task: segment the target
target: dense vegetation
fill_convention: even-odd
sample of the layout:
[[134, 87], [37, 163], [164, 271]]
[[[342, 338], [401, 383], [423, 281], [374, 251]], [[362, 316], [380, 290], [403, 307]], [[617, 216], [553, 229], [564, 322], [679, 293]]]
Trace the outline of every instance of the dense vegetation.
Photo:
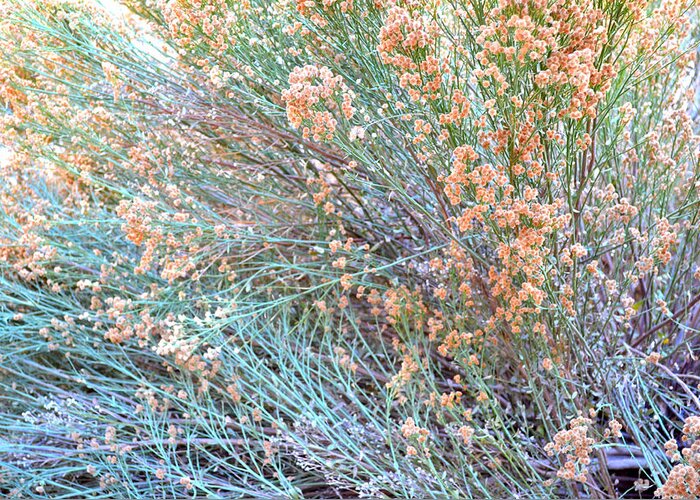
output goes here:
[[692, 0], [128, 0], [117, 15], [80, 0], [0, 0], [0, 139], [7, 150], [0, 175], [0, 493], [14, 497], [469, 497], [700, 497], [700, 141], [697, 109], [699, 18]]

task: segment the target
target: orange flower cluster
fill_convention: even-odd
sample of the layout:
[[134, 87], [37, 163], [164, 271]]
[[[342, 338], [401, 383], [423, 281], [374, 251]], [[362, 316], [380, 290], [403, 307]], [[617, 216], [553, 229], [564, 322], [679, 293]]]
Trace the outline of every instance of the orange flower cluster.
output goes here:
[[564, 463], [557, 473], [558, 478], [568, 480], [574, 480], [583, 483], [587, 482], [588, 466], [591, 461], [592, 446], [596, 441], [588, 436], [589, 426], [593, 423], [590, 419], [582, 417], [577, 417], [571, 421], [569, 429], [560, 431], [554, 436], [554, 441], [545, 445], [545, 450], [550, 457], [556, 454], [563, 454], [565, 458]]
[[614, 65], [610, 62], [598, 65], [602, 50], [607, 42], [607, 29], [605, 15], [601, 9], [595, 8], [592, 0], [574, 3], [561, 1], [553, 3], [542, 0], [526, 2], [504, 1], [488, 15], [492, 21], [483, 27], [476, 41], [484, 48], [477, 55], [484, 69], [474, 75], [482, 85], [495, 86], [499, 95], [503, 95], [510, 85], [500, 70], [498, 62], [501, 57], [512, 63], [532, 66], [535, 85], [545, 91], [549, 86], [555, 90], [552, 94], [562, 95], [562, 90], [568, 89], [571, 95], [568, 103], [558, 114], [578, 120], [586, 116], [593, 118], [597, 115], [596, 106], [608, 90], [615, 73]]
[[162, 10], [164, 18], [169, 30], [169, 36], [178, 46], [190, 48], [203, 43], [202, 34], [206, 37], [207, 48], [220, 56], [224, 53], [231, 43], [235, 42], [236, 38], [235, 34], [240, 17], [245, 16], [247, 11], [250, 7], [250, 2], [246, 0], [230, 5], [224, 0], [158, 0], [158, 6]]
[[[547, 243], [552, 236], [568, 226], [572, 216], [563, 212], [563, 199], [550, 203], [537, 202], [538, 193], [535, 189], [527, 187], [518, 196], [510, 183], [507, 169], [501, 166], [494, 167], [485, 163], [468, 169], [468, 165], [478, 158], [471, 146], [460, 146], [454, 151], [452, 173], [448, 176], [445, 191], [453, 204], [459, 204], [464, 191], [471, 193], [474, 200], [473, 205], [464, 209], [461, 216], [457, 220], [459, 229], [465, 233], [479, 227], [501, 235], [502, 242], [498, 245], [497, 252], [502, 267], [492, 267], [489, 272], [493, 295], [504, 300], [505, 306], [498, 309], [495, 318], [505, 320], [510, 323], [513, 332], [520, 331], [524, 314], [536, 311], [543, 303], [546, 294], [541, 290], [549, 247]], [[574, 246], [574, 254], [585, 255], [585, 248]]]
[[433, 100], [439, 97], [438, 91], [441, 85], [443, 72], [443, 65], [437, 57], [433, 54], [439, 31], [437, 24], [433, 21], [428, 21], [418, 10], [410, 11], [405, 8], [395, 5], [389, 9], [384, 24], [380, 30], [378, 52], [383, 63], [393, 67], [397, 71], [401, 88], [407, 89], [412, 101]]
[[656, 491], [655, 495], [667, 499], [677, 500], [700, 497], [700, 416], [691, 416], [686, 418], [684, 423], [682, 441], [689, 441], [694, 440], [690, 446], [683, 449], [681, 454], [677, 454], [678, 445], [674, 439], [666, 444], [667, 453], [674, 461], [683, 459], [683, 463], [674, 466], [663, 486]]
[[[325, 26], [325, 22], [320, 15], [313, 13], [317, 6], [317, 2], [313, 0], [297, 0], [297, 8], [298, 12], [305, 16], [309, 16], [315, 23], [321, 26]], [[334, 5], [338, 4], [342, 13], [344, 14], [353, 9], [354, 5], [354, 0], [341, 0], [339, 3], [338, 0], [321, 0], [320, 7], [325, 11], [332, 9]]]
[[178, 323], [171, 322], [170, 327], [167, 331], [163, 331], [161, 338], [153, 350], [158, 354], [173, 358], [175, 363], [182, 368], [191, 372], [199, 372], [203, 377], [214, 376], [221, 367], [221, 363], [218, 359], [220, 354], [219, 350], [214, 348], [208, 348], [204, 354], [196, 353], [203, 347], [199, 341], [195, 338], [185, 336], [185, 329]]
[[[190, 276], [196, 277], [196, 265], [191, 257], [202, 249], [199, 241], [205, 233], [202, 227], [196, 224], [193, 229], [177, 234], [171, 231], [164, 230], [168, 225], [166, 221], [171, 219], [178, 223], [185, 224], [193, 221], [192, 213], [186, 211], [182, 211], [172, 214], [165, 212], [153, 202], [140, 199], [133, 200], [122, 200], [115, 211], [125, 221], [122, 226], [128, 240], [137, 245], [143, 247], [139, 264], [135, 268], [135, 273], [142, 274], [147, 272], [157, 265], [160, 269], [160, 276], [171, 283], [178, 279]], [[164, 189], [172, 196], [176, 198], [179, 192], [175, 186], [169, 186]], [[221, 232], [221, 227], [211, 228], [212, 233]], [[179, 200], [175, 199], [175, 205], [179, 205]]]
[[317, 142], [324, 140], [328, 141], [332, 140], [337, 128], [337, 120], [334, 114], [340, 104], [342, 114], [348, 121], [352, 119], [356, 111], [352, 104], [354, 94], [343, 81], [342, 76], [334, 75], [332, 71], [326, 67], [308, 65], [294, 68], [289, 76], [289, 88], [282, 92], [282, 99], [286, 104], [287, 116], [290, 123], [294, 128], [301, 128], [304, 138], [312, 137]]
[[[418, 444], [422, 446], [424, 454], [428, 456], [429, 450], [427, 443], [430, 436], [430, 431], [417, 425], [412, 417], [408, 417], [405, 421], [401, 428], [401, 432], [405, 438], [413, 440]], [[409, 456], [417, 454], [417, 450], [410, 445], [407, 449], [407, 453]]]
[[678, 243], [678, 237], [677, 233], [678, 225], [672, 225], [665, 217], [657, 223], [656, 237], [652, 241], [652, 247], [656, 258], [664, 265], [669, 263], [672, 257], [671, 249]]

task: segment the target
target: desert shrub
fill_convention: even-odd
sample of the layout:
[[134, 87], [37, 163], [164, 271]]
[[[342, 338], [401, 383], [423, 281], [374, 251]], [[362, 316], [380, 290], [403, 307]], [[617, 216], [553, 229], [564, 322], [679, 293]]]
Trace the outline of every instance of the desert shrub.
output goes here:
[[700, 316], [700, 154], [697, 115], [697, 13], [691, 0], [322, 0], [130, 0], [114, 13], [80, 0], [0, 0], [0, 136], [5, 148], [0, 187], [0, 491], [13, 497], [348, 496], [423, 497], [686, 497], [700, 494], [698, 447]]

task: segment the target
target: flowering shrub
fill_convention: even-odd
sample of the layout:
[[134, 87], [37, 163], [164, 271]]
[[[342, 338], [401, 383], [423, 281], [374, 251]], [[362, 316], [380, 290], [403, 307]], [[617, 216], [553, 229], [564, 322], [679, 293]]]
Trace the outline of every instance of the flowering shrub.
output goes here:
[[694, 0], [298, 0], [128, 0], [112, 14], [83, 0], [0, 0], [0, 136], [5, 154], [0, 165], [0, 380], [0, 491], [7, 496], [477, 497], [622, 497], [651, 493], [668, 499], [699, 496], [700, 345], [700, 138], [698, 126], [698, 14]]

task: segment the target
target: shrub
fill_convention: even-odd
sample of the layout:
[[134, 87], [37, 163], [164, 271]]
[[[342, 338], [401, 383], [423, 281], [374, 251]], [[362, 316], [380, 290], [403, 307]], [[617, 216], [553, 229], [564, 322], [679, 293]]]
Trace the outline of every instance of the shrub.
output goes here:
[[697, 442], [678, 452], [697, 433], [700, 332], [700, 143], [695, 96], [698, 34], [694, 1], [686, 0], [341, 0], [130, 0], [114, 14], [81, 0], [0, 0], [0, 127], [6, 151], [0, 186], [0, 388], [0, 489], [9, 496], [154, 496], [620, 497], [654, 492], [668, 498], [698, 495]]

